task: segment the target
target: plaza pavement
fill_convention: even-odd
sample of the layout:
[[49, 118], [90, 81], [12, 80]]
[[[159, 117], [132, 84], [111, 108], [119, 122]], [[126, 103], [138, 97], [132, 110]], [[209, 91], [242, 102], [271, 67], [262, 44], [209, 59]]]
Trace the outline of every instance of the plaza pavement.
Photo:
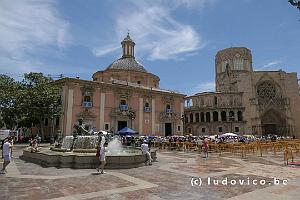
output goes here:
[[[180, 152], [158, 151], [158, 161], [151, 166], [146, 166], [132, 169], [108, 170], [106, 174], [98, 174], [95, 169], [44, 168], [38, 165], [21, 160], [19, 157], [22, 153], [23, 146], [15, 146], [12, 163], [7, 167], [8, 173], [5, 175], [0, 175], [0, 200], [18, 200], [35, 199], [70, 200], [81, 199], [94, 200], [98, 199], [109, 200], [114, 199], [127, 200], [131, 199], [140, 200], [189, 199], [193, 200], [204, 199], [211, 200], [224, 199], [237, 200], [241, 199], [248, 200], [256, 200], [299, 199], [300, 193], [300, 167], [285, 166], [283, 163], [283, 157], [280, 153], [275, 156], [271, 153], [262, 157], [254, 155], [248, 155], [246, 159], [241, 159], [240, 155], [224, 154], [210, 154], [208, 158], [202, 158], [202, 155], [196, 152]], [[231, 185], [230, 180], [244, 180], [245, 185]], [[265, 180], [265, 185], [253, 185], [251, 180]], [[287, 180], [287, 184], [273, 185], [275, 176], [277, 181]], [[208, 178], [215, 181], [219, 180], [219, 184], [208, 184]], [[222, 185], [220, 181], [227, 181], [228, 185]], [[202, 186], [199, 185], [199, 177], [202, 181]], [[4, 160], [0, 160], [1, 165]], [[247, 184], [248, 179], [250, 184]]]

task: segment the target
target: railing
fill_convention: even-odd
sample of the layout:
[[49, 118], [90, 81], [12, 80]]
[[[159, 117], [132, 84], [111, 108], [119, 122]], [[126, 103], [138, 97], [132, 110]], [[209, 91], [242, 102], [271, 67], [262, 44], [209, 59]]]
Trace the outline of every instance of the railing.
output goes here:
[[120, 105], [119, 107], [121, 111], [127, 111], [128, 109], [128, 105]]
[[144, 112], [151, 112], [151, 107], [144, 107]]
[[93, 102], [89, 102], [85, 101], [83, 102], [82, 103], [82, 107], [87, 108], [91, 108], [93, 106], [92, 103]]
[[172, 109], [166, 109], [166, 113], [171, 114], [172, 113]]

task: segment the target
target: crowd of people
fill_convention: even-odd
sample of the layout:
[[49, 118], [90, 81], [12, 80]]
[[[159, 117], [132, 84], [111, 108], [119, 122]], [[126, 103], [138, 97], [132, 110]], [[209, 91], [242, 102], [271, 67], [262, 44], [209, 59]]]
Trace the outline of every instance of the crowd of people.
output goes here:
[[230, 135], [228, 136], [224, 135], [204, 136], [198, 136], [188, 135], [184, 136], [165, 136], [167, 137], [161, 136], [124, 136], [122, 137], [122, 141], [123, 145], [139, 147], [145, 140], [149, 143], [149, 147], [155, 143], [165, 143], [170, 142], [168, 143], [180, 142], [180, 143], [184, 142], [188, 142], [202, 145], [204, 140], [210, 141], [208, 142], [210, 143], [217, 143], [215, 144], [224, 143], [236, 143], [234, 142], [249, 143], [255, 141], [273, 141], [286, 140], [295, 139], [295, 137], [291, 137], [287, 136], [288, 137], [272, 135], [260, 136], [248, 135], [238, 136], [240, 135], [234, 136]]

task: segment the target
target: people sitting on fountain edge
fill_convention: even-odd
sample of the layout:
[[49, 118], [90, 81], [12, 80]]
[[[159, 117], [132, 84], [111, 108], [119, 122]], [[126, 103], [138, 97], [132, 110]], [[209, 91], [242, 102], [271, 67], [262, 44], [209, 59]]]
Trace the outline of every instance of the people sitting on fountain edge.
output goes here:
[[37, 152], [39, 151], [38, 142], [38, 141], [39, 140], [36, 139], [32, 140], [31, 144], [30, 147], [31, 145], [30, 150], [32, 153]]
[[141, 146], [141, 150], [143, 154], [144, 154], [146, 158], [145, 165], [152, 165], [152, 160], [149, 148], [147, 141], [148, 140], [144, 140], [142, 145]]
[[95, 169], [99, 172], [101, 170], [100, 174], [101, 172], [101, 174], [105, 174], [104, 169], [104, 168], [106, 164], [106, 148], [108, 144], [106, 141], [102, 147], [101, 143], [101, 139], [99, 142], [99, 144], [97, 150], [97, 151], [96, 155], [99, 160], [100, 163], [99, 166]]

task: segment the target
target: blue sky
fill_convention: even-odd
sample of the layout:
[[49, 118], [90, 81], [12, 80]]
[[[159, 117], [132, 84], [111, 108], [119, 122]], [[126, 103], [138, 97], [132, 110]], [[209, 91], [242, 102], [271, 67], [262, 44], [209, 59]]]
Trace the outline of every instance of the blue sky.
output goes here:
[[160, 76], [160, 88], [176, 90], [188, 94], [204, 91], [213, 91], [215, 74], [214, 57], [218, 50], [234, 46], [244, 46], [252, 50], [254, 70], [277, 70], [281, 69], [288, 72], [295, 72], [300, 73], [300, 12], [285, 0], [144, 0], [18, 0], [0, 0], [0, 72], [18, 78], [23, 73], [33, 71], [54, 75], [63, 74], [70, 77], [78, 76], [83, 79], [90, 80], [94, 72], [105, 69], [108, 65], [121, 56], [121, 42], [129, 29], [131, 36], [136, 43], [135, 52], [136, 59], [143, 64], [148, 71]]

